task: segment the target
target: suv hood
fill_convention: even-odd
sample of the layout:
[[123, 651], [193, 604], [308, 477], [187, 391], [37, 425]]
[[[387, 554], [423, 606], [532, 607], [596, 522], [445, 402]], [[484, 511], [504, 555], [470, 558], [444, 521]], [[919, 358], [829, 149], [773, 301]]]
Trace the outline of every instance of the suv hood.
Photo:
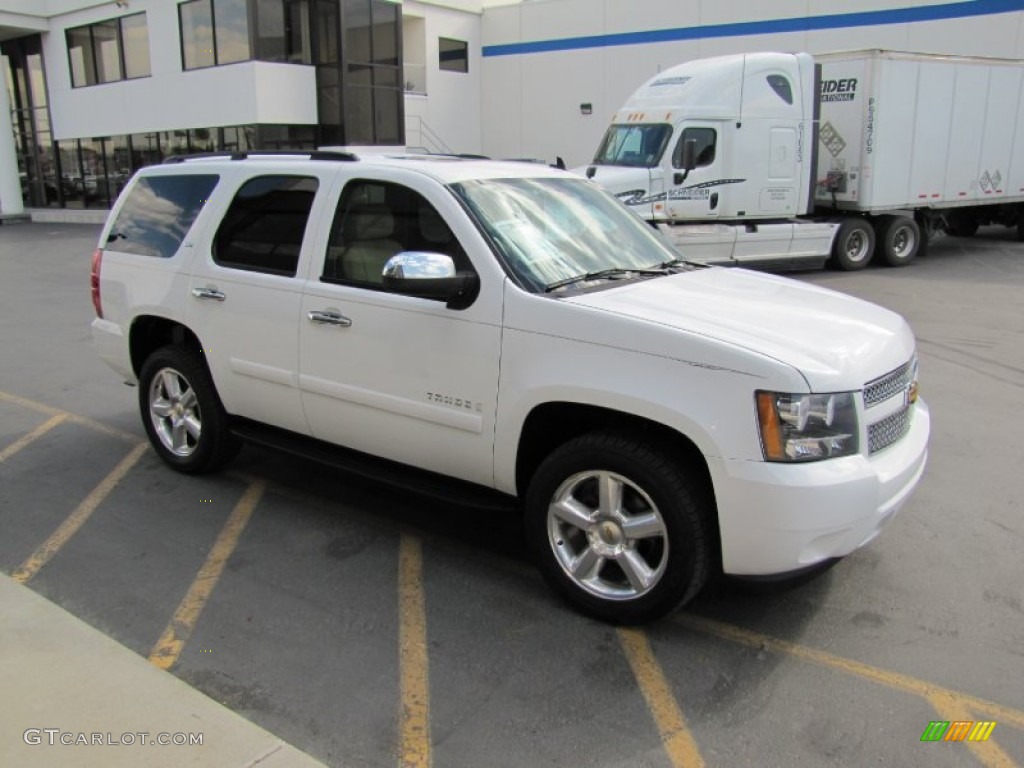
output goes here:
[[840, 293], [780, 277], [739, 269], [707, 268], [661, 278], [654, 278], [566, 299], [572, 303], [708, 337], [770, 357], [794, 367], [804, 376], [812, 391], [823, 392], [861, 389], [867, 382], [905, 364], [914, 353], [915, 343], [910, 327], [900, 315], [875, 305]]

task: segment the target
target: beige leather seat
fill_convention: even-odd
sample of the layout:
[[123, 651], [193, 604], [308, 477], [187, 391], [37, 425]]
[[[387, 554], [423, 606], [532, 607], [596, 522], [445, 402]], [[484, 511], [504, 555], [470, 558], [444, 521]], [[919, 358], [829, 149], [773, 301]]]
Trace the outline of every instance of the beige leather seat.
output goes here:
[[381, 285], [384, 265], [389, 258], [402, 250], [401, 244], [393, 239], [394, 225], [393, 217], [389, 209], [382, 205], [367, 205], [354, 208], [347, 214], [344, 224], [343, 239], [345, 244], [340, 257], [341, 267], [341, 275], [344, 279]]

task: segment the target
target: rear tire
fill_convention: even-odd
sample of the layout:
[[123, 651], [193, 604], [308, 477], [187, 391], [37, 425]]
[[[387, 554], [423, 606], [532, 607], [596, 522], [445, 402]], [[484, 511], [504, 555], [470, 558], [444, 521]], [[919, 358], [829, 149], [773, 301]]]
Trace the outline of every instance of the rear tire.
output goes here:
[[912, 218], [898, 215], [888, 215], [879, 218], [877, 222], [877, 254], [887, 266], [898, 267], [905, 266], [912, 262], [917, 254], [921, 239], [921, 234], [919, 226]]
[[875, 244], [875, 232], [867, 220], [855, 216], [842, 220], [833, 243], [831, 263], [837, 268], [846, 271], [852, 271], [862, 269], [870, 263], [874, 252]]
[[627, 435], [594, 432], [566, 442], [545, 459], [530, 482], [525, 501], [525, 522], [528, 541], [535, 561], [551, 587], [578, 610], [597, 619], [618, 624], [651, 622], [693, 598], [706, 583], [712, 560], [710, 549], [711, 505], [701, 483], [696, 481], [669, 455]]
[[194, 474], [214, 471], [235, 456], [241, 444], [228, 430], [228, 420], [208, 370], [197, 354], [183, 347], [171, 345], [158, 349], [147, 358], [139, 373], [139, 402], [142, 419], [148, 437], [156, 452], [170, 466], [181, 473]]

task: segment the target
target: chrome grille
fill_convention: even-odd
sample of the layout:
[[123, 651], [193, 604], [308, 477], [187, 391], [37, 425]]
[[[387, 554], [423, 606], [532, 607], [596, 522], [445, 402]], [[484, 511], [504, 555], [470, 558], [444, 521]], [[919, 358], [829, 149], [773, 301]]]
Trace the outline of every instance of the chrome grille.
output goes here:
[[906, 407], [877, 422], [869, 425], [868, 430], [869, 453], [874, 453], [887, 447], [905, 436], [909, 429], [911, 420], [911, 407]]
[[914, 377], [916, 366], [916, 359], [912, 359], [899, 368], [866, 384], [864, 391], [864, 404], [867, 409], [892, 397], [909, 386]]

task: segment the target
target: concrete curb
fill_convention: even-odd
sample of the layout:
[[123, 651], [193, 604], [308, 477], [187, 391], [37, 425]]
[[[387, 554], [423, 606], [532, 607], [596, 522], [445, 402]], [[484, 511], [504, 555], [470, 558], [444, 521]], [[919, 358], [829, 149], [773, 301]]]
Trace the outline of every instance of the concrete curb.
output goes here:
[[[210, 765], [229, 767], [319, 766], [323, 764], [194, 689], [9, 577], [0, 576], [0, 686], [6, 702], [0, 709], [0, 765], [61, 767], [86, 765], [167, 767]], [[189, 734], [201, 734], [202, 744], [188, 744]]]

